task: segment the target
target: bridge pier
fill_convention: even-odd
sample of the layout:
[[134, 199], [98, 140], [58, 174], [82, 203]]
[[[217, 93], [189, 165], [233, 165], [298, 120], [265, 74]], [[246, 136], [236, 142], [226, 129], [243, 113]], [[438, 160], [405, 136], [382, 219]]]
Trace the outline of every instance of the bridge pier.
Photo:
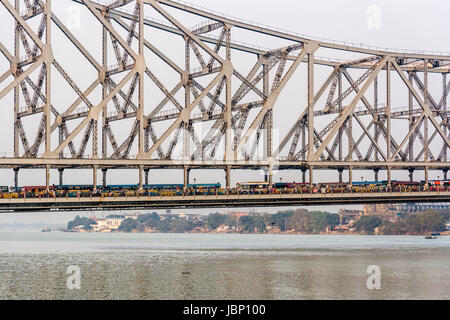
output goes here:
[[96, 192], [97, 190], [97, 166], [93, 166], [93, 192]]
[[387, 170], [387, 177], [388, 185], [390, 188], [392, 180], [391, 177], [392, 179], [391, 171], [391, 167], [388, 167]]
[[343, 181], [343, 169], [339, 169], [338, 172], [339, 179], [339, 183], [342, 183]]
[[225, 170], [225, 181], [227, 190], [230, 190], [231, 188], [231, 167], [229, 166], [227, 166]]
[[63, 185], [64, 184], [63, 181], [63, 177], [64, 169], [60, 168], [58, 169], [59, 175], [59, 185]]
[[47, 165], [45, 167], [45, 176], [46, 182], [45, 187], [46, 185], [46, 190], [49, 191], [50, 181], [50, 167], [51, 166]]
[[425, 183], [426, 187], [429, 181], [429, 168], [427, 167], [425, 167]]
[[448, 170], [446, 169], [443, 170], [444, 180], [447, 180], [448, 178]]
[[19, 168], [12, 169], [14, 170], [14, 187], [17, 188], [18, 188], [18, 184], [19, 184], [18, 180], [19, 174]]
[[144, 169], [142, 165], [140, 165], [139, 168], [139, 190], [142, 190], [143, 188]]
[[314, 182], [313, 179], [314, 181], [313, 176], [313, 166], [310, 166], [309, 169], [309, 182], [311, 186], [311, 188]]
[[148, 185], [149, 183], [149, 173], [150, 169], [146, 168], [148, 169], [144, 169], [144, 174], [145, 178], [144, 181], [145, 185]]
[[302, 169], [301, 172], [302, 170], [302, 183], [306, 183], [306, 169]]
[[409, 176], [410, 182], [413, 182], [414, 180], [414, 169], [410, 169], [408, 170], [409, 172]]
[[374, 180], [378, 182], [379, 180], [379, 169], [375, 169], [374, 171], [375, 179]]
[[187, 166], [184, 166], [183, 170], [184, 172], [184, 187], [186, 190], [189, 184], [189, 178], [190, 172], [191, 168], [190, 170]]
[[106, 187], [107, 185], [107, 169], [102, 169], [102, 181], [103, 187]]
[[349, 184], [352, 185], [353, 179], [353, 167], [351, 166], [349, 166]]

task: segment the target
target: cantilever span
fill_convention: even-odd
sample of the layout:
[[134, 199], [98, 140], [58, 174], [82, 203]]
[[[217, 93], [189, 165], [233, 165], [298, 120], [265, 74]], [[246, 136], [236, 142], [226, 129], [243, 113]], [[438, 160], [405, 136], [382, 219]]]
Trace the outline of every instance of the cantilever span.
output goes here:
[[[313, 183], [319, 170], [335, 170], [341, 183], [344, 172], [348, 172], [349, 183], [353, 181], [353, 169], [373, 170], [376, 181], [382, 171], [391, 182], [393, 170], [409, 171], [411, 181], [416, 171], [423, 171], [428, 182], [430, 170], [441, 170], [446, 180], [449, 167], [448, 152], [450, 145], [448, 113], [450, 54], [389, 50], [317, 39], [225, 16], [181, 2], [169, 0], [92, 1], [84, 0], [68, 1], [90, 18], [89, 33], [79, 32], [51, 10], [56, 1], [1, 0], [3, 13], [12, 21], [2, 32], [11, 34], [14, 41], [0, 41], [0, 105], [14, 115], [13, 134], [13, 150], [0, 157], [0, 167], [14, 169], [17, 187], [19, 170], [30, 168], [46, 168], [46, 187], [50, 185], [50, 169], [59, 169], [61, 185], [64, 170], [86, 168], [93, 169], [93, 185], [97, 184], [97, 171], [102, 169], [105, 183], [107, 170], [133, 168], [139, 170], [139, 185], [148, 184], [148, 170], [159, 168], [179, 168], [184, 170], [184, 185], [189, 183], [189, 170], [197, 168], [226, 170], [226, 187], [230, 187], [232, 169], [262, 169], [266, 171], [266, 180], [272, 184], [274, 170], [299, 170], [302, 180]], [[92, 39], [98, 39], [97, 50], [92, 50]], [[256, 43], [272, 44], [268, 49]], [[38, 127], [29, 125], [31, 118]], [[73, 48], [68, 55], [67, 46]]]

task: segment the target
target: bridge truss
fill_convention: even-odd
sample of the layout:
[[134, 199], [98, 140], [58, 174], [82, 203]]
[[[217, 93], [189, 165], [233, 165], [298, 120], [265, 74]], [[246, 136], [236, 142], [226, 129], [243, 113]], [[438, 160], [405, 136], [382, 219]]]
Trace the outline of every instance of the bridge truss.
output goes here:
[[[450, 55], [379, 49], [329, 41], [321, 41], [228, 17], [176, 1], [162, 0], [72, 1], [97, 21], [91, 26], [101, 34], [101, 50], [90, 50], [84, 43], [90, 40], [77, 37], [52, 10], [51, 0], [0, 0], [15, 24], [4, 27], [13, 34], [13, 44], [0, 42], [1, 57], [9, 68], [0, 71], [0, 100], [2, 107], [14, 109], [14, 154], [0, 159], [0, 166], [14, 169], [17, 175], [20, 168], [46, 168], [48, 186], [50, 168], [59, 169], [61, 176], [64, 168], [93, 168], [95, 186], [97, 170], [116, 168], [139, 168], [139, 184], [148, 183], [148, 170], [155, 168], [183, 168], [186, 184], [191, 168], [225, 169], [229, 187], [231, 169], [265, 169], [271, 182], [273, 170], [292, 169], [301, 170], [304, 180], [313, 181], [315, 169], [338, 170], [341, 181], [343, 171], [348, 171], [350, 182], [354, 168], [373, 170], [377, 181], [379, 170], [386, 170], [389, 181], [393, 170], [409, 170], [412, 179], [414, 170], [423, 170], [428, 181], [428, 170], [443, 170], [446, 178], [449, 167], [448, 154], [450, 143], [447, 99], [450, 89]], [[86, 75], [80, 83], [71, 73], [74, 64], [60, 62], [67, 55], [78, 55], [85, 63], [76, 65], [77, 72]], [[259, 38], [275, 47], [266, 49], [243, 43], [234, 38], [246, 32], [246, 39]], [[61, 81], [71, 92], [72, 101], [60, 105], [57, 101]], [[274, 117], [282, 118], [288, 130], [275, 139]], [[72, 50], [68, 53], [52, 36], [56, 32], [70, 42]], [[39, 124], [35, 136], [24, 122], [31, 117]], [[284, 97], [289, 86], [297, 88], [300, 97]], [[13, 95], [13, 107], [2, 105], [8, 95]], [[287, 104], [295, 106], [295, 113], [286, 113]], [[176, 45], [164, 45], [167, 40], [178, 41]]]

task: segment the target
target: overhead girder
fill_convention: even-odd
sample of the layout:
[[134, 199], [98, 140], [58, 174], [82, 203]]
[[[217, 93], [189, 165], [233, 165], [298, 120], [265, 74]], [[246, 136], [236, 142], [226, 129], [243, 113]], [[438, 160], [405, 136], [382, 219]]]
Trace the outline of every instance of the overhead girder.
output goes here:
[[[23, 158], [53, 158], [62, 156], [68, 147], [72, 158], [83, 158], [89, 141], [93, 143], [93, 158], [97, 144], [97, 122], [101, 112], [105, 112], [103, 130], [113, 149], [112, 159], [129, 159], [135, 140], [139, 141], [137, 160], [175, 160], [174, 152], [176, 145], [194, 142], [195, 148], [189, 155], [192, 162], [198, 159], [214, 161], [219, 153], [219, 146], [225, 137], [225, 153], [232, 151], [232, 159], [220, 159], [225, 163], [238, 163], [240, 155], [247, 162], [252, 162], [263, 137], [266, 148], [270, 145], [262, 160], [265, 165], [280, 160], [281, 152], [291, 143], [287, 149], [288, 159], [304, 166], [337, 161], [353, 164], [354, 153], [358, 160], [383, 166], [399, 160], [416, 162], [443, 161], [450, 144], [449, 127], [446, 103], [450, 85], [444, 81], [442, 98], [433, 97], [424, 78], [423, 83], [417, 73], [436, 74], [450, 71], [447, 67], [450, 57], [418, 54], [400, 54], [338, 45], [315, 41], [222, 17], [168, 0], [143, 0], [115, 1], [107, 5], [85, 0], [76, 1], [86, 6], [105, 32], [118, 66], [97, 63], [94, 57], [51, 11], [45, 1], [31, 2], [23, 0], [28, 11], [21, 16], [7, 0], [0, 0], [19, 26], [16, 35], [27, 59], [20, 61], [17, 53], [12, 53], [0, 42], [0, 52], [10, 63], [10, 69], [0, 77], [0, 84], [12, 75], [15, 80], [0, 91], [0, 100], [15, 88], [25, 102], [26, 109], [16, 113], [14, 126], [24, 150]], [[307, 62], [309, 83], [321, 81], [318, 93], [310, 84], [304, 91], [308, 93], [308, 106], [299, 109], [299, 116], [286, 136], [272, 153], [272, 116], [284, 108], [276, 100], [301, 64]], [[83, 89], [53, 57], [53, 48], [42, 39], [50, 19], [98, 73], [87, 89]], [[397, 74], [420, 108], [398, 111], [389, 104], [382, 108], [368, 102], [366, 95], [368, 89], [383, 72]], [[186, 66], [180, 67], [154, 42], [144, 38], [144, 25], [177, 34], [187, 44], [188, 54]], [[264, 51], [232, 41], [230, 29], [240, 28], [289, 40], [293, 44]], [[55, 108], [44, 92], [51, 81], [49, 66], [58, 71], [76, 94], [76, 100], [64, 109]], [[180, 77], [179, 82], [169, 87], [145, 59], [143, 52], [144, 46]], [[202, 16], [212, 20], [193, 28], [188, 28], [164, 8], [168, 6]], [[363, 54], [366, 56], [346, 61], [324, 61], [317, 55], [321, 47]], [[144, 115], [143, 91], [145, 74], [163, 94], [162, 102], [147, 98], [150, 113]], [[239, 50], [256, 56], [256, 63], [247, 68], [250, 72], [243, 74], [231, 59], [231, 50]], [[42, 113], [35, 142], [28, 139], [21, 118]], [[401, 120], [408, 116], [413, 118], [399, 145], [394, 138], [390, 123], [392, 119]], [[38, 155], [42, 142], [49, 144], [49, 134], [60, 129], [60, 140], [55, 148]], [[134, 123], [127, 134], [112, 131], [110, 123], [133, 118]], [[332, 71], [326, 80], [315, 80], [315, 64], [333, 67]], [[144, 7], [160, 14], [168, 23], [162, 25], [143, 16]], [[200, 136], [192, 124], [211, 121], [212, 126], [205, 136]], [[336, 154], [343, 145], [342, 133], [348, 141], [348, 153], [343, 160]], [[315, 117], [337, 115], [320, 128], [315, 125]], [[155, 133], [155, 123], [170, 120], [169, 128], [161, 133]], [[42, 17], [35, 31], [26, 21], [40, 13]], [[105, 93], [99, 103], [92, 103], [95, 90], [101, 86]], [[413, 153], [408, 146], [419, 140], [423, 148]], [[440, 137], [444, 144], [437, 151], [429, 146]], [[202, 70], [191, 70], [191, 59], [197, 59]], [[82, 121], [69, 132], [68, 123], [76, 118]], [[354, 81], [350, 75], [349, 69], [363, 71]], [[120, 10], [125, 5], [135, 6], [132, 14]], [[342, 92], [342, 76], [351, 84]], [[242, 103], [250, 94], [260, 100]], [[180, 91], [184, 91], [185, 103], [178, 102]], [[31, 74], [40, 68], [36, 81], [31, 80]], [[259, 108], [255, 118], [250, 117], [250, 110]], [[81, 137], [79, 146], [75, 149], [74, 141], [75, 137]], [[127, 36], [122, 37], [116, 27], [124, 29]], [[319, 109], [318, 102], [322, 96], [325, 102]], [[122, 80], [112, 80], [114, 75], [120, 75]], [[361, 101], [365, 108], [355, 109]], [[202, 114], [193, 114], [197, 107]], [[169, 147], [162, 151], [163, 144]], [[176, 109], [168, 110], [172, 104]], [[266, 138], [265, 129], [270, 131]], [[123, 141], [119, 146], [116, 139]]]

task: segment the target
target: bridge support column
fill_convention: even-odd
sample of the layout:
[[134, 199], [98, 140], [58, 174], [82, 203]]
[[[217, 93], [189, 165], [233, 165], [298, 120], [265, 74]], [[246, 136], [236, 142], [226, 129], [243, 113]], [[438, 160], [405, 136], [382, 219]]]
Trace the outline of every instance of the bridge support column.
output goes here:
[[391, 167], [388, 167], [387, 170], [387, 177], [388, 185], [390, 188], [392, 180], [391, 171]]
[[264, 180], [265, 182], [269, 182], [269, 176], [268, 174], [269, 170], [265, 169], [264, 170]]
[[425, 184], [428, 188], [429, 178], [429, 168], [427, 167], [425, 167]]
[[379, 179], [379, 169], [375, 169], [374, 172], [375, 177], [375, 181], [377, 181], [378, 183]]
[[184, 188], [186, 188], [187, 189], [189, 182], [190, 169], [186, 166], [185, 165], [183, 169], [184, 173]]
[[413, 182], [414, 180], [414, 169], [410, 169], [409, 172], [409, 176], [410, 182]]
[[18, 184], [19, 184], [18, 180], [19, 172], [19, 168], [12, 169], [14, 170], [14, 187], [17, 188], [18, 188]]
[[63, 177], [64, 169], [60, 168], [58, 169], [59, 175], [59, 185], [63, 185], [64, 184], [63, 181]]
[[93, 192], [96, 192], [97, 190], [97, 171], [98, 167], [97, 166], [93, 166]]
[[302, 183], [306, 183], [306, 169], [302, 169], [301, 172], [302, 170]]
[[353, 167], [349, 166], [349, 184], [352, 185], [353, 179]]
[[143, 189], [143, 185], [144, 171], [144, 167], [141, 165], [139, 165], [139, 190], [142, 190]]
[[107, 169], [102, 169], [102, 181], [103, 187], [106, 187], [107, 185]]
[[225, 178], [226, 186], [227, 190], [230, 190], [231, 188], [231, 167], [229, 166], [227, 166], [225, 170]]
[[45, 168], [46, 182], [46, 190], [49, 191], [50, 181], [50, 166], [48, 165], [47, 164]]
[[144, 182], [146, 186], [147, 185], [149, 184], [149, 173], [150, 169], [146, 169], [144, 170], [145, 176]]
[[448, 178], [448, 171], [446, 168], [444, 171], [443, 169], [444, 180], [447, 180]]
[[313, 166], [310, 166], [309, 169], [309, 182], [311, 186], [312, 186], [314, 182], [313, 175], [314, 171], [313, 173]]
[[342, 183], [343, 181], [343, 169], [339, 169], [338, 172], [339, 179], [339, 183]]

